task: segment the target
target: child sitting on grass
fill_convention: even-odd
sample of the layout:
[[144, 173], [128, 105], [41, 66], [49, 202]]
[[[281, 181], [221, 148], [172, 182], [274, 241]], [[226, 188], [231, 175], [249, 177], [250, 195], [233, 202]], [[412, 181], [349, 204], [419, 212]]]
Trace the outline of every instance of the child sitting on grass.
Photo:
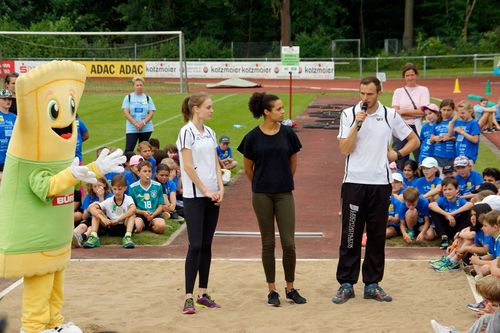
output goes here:
[[404, 239], [408, 244], [414, 241], [421, 242], [425, 240], [430, 240], [434, 239], [434, 231], [430, 228], [429, 209], [429, 202], [419, 194], [418, 190], [414, 187], [408, 187], [403, 193], [403, 201], [400, 206], [398, 213], [400, 224], [401, 232]]
[[421, 163], [421, 169], [424, 176], [419, 178], [415, 181], [414, 185], [418, 190], [421, 195], [430, 202], [432, 202], [438, 199], [441, 193], [442, 187], [442, 181], [439, 177], [440, 174], [437, 160], [432, 157], [426, 157]]
[[88, 209], [93, 203], [97, 202], [101, 202], [113, 195], [110, 192], [109, 184], [105, 178], [98, 178], [96, 184], [87, 184], [87, 194], [84, 199], [81, 205], [81, 209], [83, 210], [81, 222], [74, 228], [73, 232], [72, 247], [81, 247], [82, 245], [87, 239], [90, 234], [91, 230], [90, 229], [92, 221], [92, 212]]
[[396, 236], [401, 235], [400, 222], [398, 213], [400, 205], [402, 204], [399, 198], [399, 193], [403, 187], [403, 179], [402, 175], [396, 172], [392, 174], [393, 180], [391, 184], [392, 188], [392, 193], [390, 198], [389, 213], [387, 222], [386, 233], [386, 238], [389, 239]]
[[483, 230], [485, 235], [491, 237], [490, 241], [488, 245], [488, 254], [481, 256], [475, 255], [471, 257], [470, 261], [474, 266], [475, 271], [477, 272], [477, 276], [485, 276], [490, 274], [490, 265], [491, 261], [496, 259], [500, 254], [500, 211], [496, 210], [493, 210], [484, 216], [483, 223]]
[[435, 223], [436, 231], [441, 240], [440, 249], [446, 249], [450, 245], [449, 240], [454, 238], [455, 234], [468, 226], [469, 221], [470, 210], [474, 204], [458, 197], [458, 183], [456, 178], [450, 177], [445, 177], [442, 182], [443, 195], [436, 200], [437, 201], [429, 203], [429, 208], [431, 211], [431, 220]]
[[474, 254], [479, 255], [487, 254], [490, 240], [490, 236], [485, 236], [482, 230], [482, 222], [484, 215], [491, 211], [491, 207], [486, 204], [476, 204], [471, 208], [470, 219], [471, 226], [464, 229], [458, 233], [452, 245], [447, 248], [447, 256], [443, 256], [439, 259], [430, 262], [431, 267], [440, 272], [446, 272], [460, 269], [460, 260], [465, 260], [467, 256]]
[[152, 180], [152, 166], [150, 162], [143, 160], [138, 164], [137, 169], [139, 173], [140, 180], [132, 184], [129, 189], [129, 193], [135, 203], [136, 207], [135, 230], [137, 234], [145, 230], [150, 230], [158, 234], [163, 234], [165, 230], [165, 221], [162, 217], [163, 211], [164, 200], [163, 196], [162, 185], [156, 181]]
[[454, 167], [456, 171], [456, 178], [458, 182], [459, 196], [469, 201], [474, 195], [472, 191], [477, 189], [483, 182], [483, 179], [480, 173], [472, 169], [472, 165], [470, 160], [464, 156], [457, 156], [454, 161]]
[[[494, 312], [489, 314], [484, 314], [478, 319], [474, 323], [467, 332], [470, 333], [478, 333], [482, 332], [489, 333], [498, 333], [500, 325], [500, 310], [498, 306], [500, 302], [500, 279], [493, 276], [487, 276], [477, 281], [476, 288], [480, 295], [492, 303]], [[431, 325], [435, 333], [459, 333], [456, 329], [439, 324], [436, 320], [431, 320]]]
[[124, 175], [118, 175], [112, 178], [111, 184], [114, 196], [107, 199], [101, 202], [92, 204], [89, 208], [93, 216], [90, 236], [83, 246], [85, 248], [94, 248], [100, 246], [99, 234], [108, 234], [112, 236], [124, 235], [122, 241], [122, 247], [127, 248], [134, 248], [135, 246], [132, 240], [132, 233], [134, 228], [135, 216], [135, 205], [133, 199], [129, 196], [125, 194], [127, 187]]
[[162, 185], [163, 191], [164, 201], [165, 203], [163, 207], [163, 216], [165, 220], [171, 218], [173, 213], [175, 213], [176, 199], [176, 184], [169, 178], [171, 171], [169, 167], [165, 164], [161, 163], [157, 167], [156, 180]]
[[153, 153], [151, 144], [147, 141], [143, 141], [138, 144], [137, 149], [137, 154], [143, 157], [143, 159], [150, 162], [152, 166], [152, 176], [154, 177], [156, 173], [156, 161], [153, 156]]

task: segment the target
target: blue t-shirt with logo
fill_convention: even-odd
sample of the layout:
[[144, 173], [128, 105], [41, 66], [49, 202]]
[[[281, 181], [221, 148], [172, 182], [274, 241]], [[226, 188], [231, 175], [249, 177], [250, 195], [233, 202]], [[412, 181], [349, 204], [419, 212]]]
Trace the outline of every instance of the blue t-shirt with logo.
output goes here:
[[442, 181], [439, 177], [435, 177], [431, 182], [427, 181], [425, 177], [421, 177], [415, 180], [413, 187], [414, 186], [417, 188], [420, 195], [423, 195], [428, 192], [434, 189], [440, 184], [442, 183]]
[[500, 236], [499, 236], [495, 238], [494, 237], [490, 237], [489, 243], [488, 246], [488, 253], [492, 255], [494, 260], [495, 259], [499, 256], [500, 256]]
[[476, 232], [475, 230], [474, 244], [484, 246], [484, 245], [488, 245], [490, 242], [492, 237], [490, 236], [486, 236], [482, 230], [477, 230]]
[[402, 202], [399, 200], [393, 195], [391, 195], [390, 200], [390, 204], [388, 210], [389, 216], [390, 216], [394, 217], [399, 210], [399, 208]]
[[427, 122], [422, 127], [420, 133], [420, 143], [421, 141], [420, 149], [420, 153], [418, 161], [420, 163], [422, 162], [424, 158], [429, 157], [433, 157], [434, 149], [434, 144], [430, 142], [430, 138], [431, 136], [434, 132], [434, 128], [437, 124], [431, 124]]
[[[434, 147], [434, 157], [447, 158], [454, 158], [458, 155], [456, 155], [455, 141], [449, 140], [447, 141], [435, 142]], [[434, 128], [434, 135], [439, 136], [448, 134], [448, 126], [451, 120], [452, 119], [447, 119], [449, 120], [444, 120], [437, 124]]]
[[229, 157], [230, 158], [234, 157], [233, 156], [232, 152], [231, 147], [228, 146], [226, 150], [224, 151], [219, 147], [221, 146], [217, 146], [216, 148], [217, 154], [218, 155], [220, 160], [223, 160]]
[[462, 195], [470, 194], [472, 190], [476, 189], [475, 188], [483, 183], [483, 179], [481, 174], [475, 170], [471, 170], [470, 173], [469, 177], [465, 179], [457, 173], [456, 178], [458, 183], [459, 195], [464, 196]]
[[[448, 213], [454, 212], [455, 211], [466, 204], [467, 204], [468, 201], [462, 198], [458, 197], [457, 197], [455, 201], [452, 202], [447, 200], [447, 198], [443, 196], [441, 196], [436, 200], [436, 204], [443, 210]], [[454, 216], [457, 217], [461, 215], [461, 213]]]
[[16, 119], [16, 115], [12, 113], [6, 113], [0, 112], [0, 164], [5, 164], [6, 155], [8, 147], [12, 134], [12, 133]]
[[[475, 162], [477, 160], [479, 147], [479, 140], [476, 144], [470, 141], [462, 135], [455, 132], [456, 140], [455, 147], [456, 145], [456, 152], [457, 156], [465, 156]], [[474, 119], [468, 121], [464, 121], [459, 119], [455, 123], [454, 128], [458, 127], [463, 129], [466, 133], [473, 136], [480, 135], [480, 127], [477, 121]]]
[[[417, 204], [416, 209], [418, 213], [418, 223], [423, 223], [425, 217], [430, 215], [429, 207], [429, 203], [427, 199], [426, 199], [421, 196], [419, 196]], [[398, 215], [400, 220], [405, 220], [405, 215], [408, 210], [408, 208], [405, 202], [401, 202], [401, 204], [399, 208]]]
[[[149, 112], [150, 111], [155, 111], [156, 108], [151, 97], [144, 94], [138, 95], [132, 93], [125, 96], [122, 105], [122, 109], [130, 109], [130, 114], [136, 121], [141, 122], [145, 119]], [[154, 128], [151, 120], [147, 122], [140, 132], [132, 123], [130, 123], [127, 119], [126, 124], [126, 133], [152, 132]]]
[[88, 129], [85, 123], [81, 119], [77, 117], [76, 119], [77, 137], [76, 146], [75, 157], [78, 157], [81, 162], [83, 158], [82, 153], [83, 135], [88, 132]]

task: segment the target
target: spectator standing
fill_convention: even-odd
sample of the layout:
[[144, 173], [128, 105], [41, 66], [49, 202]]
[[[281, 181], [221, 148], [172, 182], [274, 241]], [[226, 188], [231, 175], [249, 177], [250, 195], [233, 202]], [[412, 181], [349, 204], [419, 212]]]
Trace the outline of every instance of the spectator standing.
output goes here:
[[[416, 66], [412, 63], [408, 63], [403, 67], [402, 76], [405, 82], [405, 86], [394, 91], [392, 102], [392, 107], [401, 115], [404, 120], [419, 137], [422, 126], [422, 118], [424, 117], [424, 113], [420, 107], [429, 105], [430, 101], [430, 96], [428, 88], [417, 84], [418, 70]], [[399, 150], [405, 145], [406, 141], [400, 141], [396, 136], [393, 140], [393, 147], [395, 151]], [[402, 169], [405, 161], [408, 160], [409, 156], [397, 160], [398, 168]], [[414, 158], [417, 162], [419, 159], [419, 150], [413, 151]]]
[[126, 121], [126, 142], [125, 151], [134, 151], [137, 142], [145, 141], [149, 140], [154, 129], [152, 121], [156, 108], [151, 97], [145, 94], [144, 93], [144, 79], [141, 77], [134, 77], [132, 80], [134, 87], [134, 92], [125, 96], [122, 104], [122, 108]]
[[456, 139], [456, 156], [465, 156], [474, 162], [477, 160], [479, 148], [480, 130], [479, 124], [473, 117], [473, 111], [472, 106], [469, 101], [463, 100], [457, 104], [457, 112], [449, 124], [449, 128], [448, 133], [450, 137], [455, 135]]
[[17, 115], [17, 101], [16, 97], [15, 88], [16, 81], [19, 76], [18, 72], [15, 72], [7, 74], [4, 80], [4, 89], [5, 89], [9, 90], [12, 94], [12, 103], [8, 111], [14, 114]]
[[444, 99], [440, 104], [441, 121], [437, 122], [430, 140], [434, 145], [434, 157], [438, 162], [439, 167], [443, 168], [448, 165], [453, 165], [454, 158], [456, 157], [455, 138], [454, 136], [450, 136], [448, 129], [449, 129], [449, 124], [452, 118], [455, 107], [454, 101], [451, 99]]
[[9, 112], [12, 102], [12, 93], [8, 90], [4, 89], [0, 91], [0, 179], [3, 172], [6, 155], [8, 147], [12, 134], [14, 126], [16, 119], [16, 115]]

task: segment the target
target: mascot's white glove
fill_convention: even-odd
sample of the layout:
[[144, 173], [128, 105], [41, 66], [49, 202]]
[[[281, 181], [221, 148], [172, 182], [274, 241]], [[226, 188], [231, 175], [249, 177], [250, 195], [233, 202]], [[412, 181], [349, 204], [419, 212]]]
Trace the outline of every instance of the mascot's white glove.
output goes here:
[[82, 181], [89, 183], [97, 183], [96, 174], [88, 169], [88, 167], [79, 165], [79, 158], [77, 157], [76, 156], [71, 165], [71, 172], [74, 177], [79, 180]]
[[123, 154], [123, 152], [120, 148], [109, 154], [109, 149], [104, 148], [95, 162], [102, 174], [106, 174], [112, 172], [117, 173], [121, 173], [125, 171], [122, 165], [126, 162], [126, 158]]

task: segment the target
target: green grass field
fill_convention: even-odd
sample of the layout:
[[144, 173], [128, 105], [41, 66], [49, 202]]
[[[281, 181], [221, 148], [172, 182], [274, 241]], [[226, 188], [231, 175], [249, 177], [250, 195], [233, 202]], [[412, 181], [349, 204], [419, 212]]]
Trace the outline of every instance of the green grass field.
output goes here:
[[[84, 160], [87, 164], [95, 159], [95, 150], [102, 146], [123, 148], [125, 143], [125, 121], [121, 108], [121, 104], [124, 97], [124, 93], [101, 93], [85, 92], [82, 98], [78, 113], [85, 122], [90, 131], [90, 139], [83, 144]], [[235, 173], [241, 170], [242, 156], [236, 151], [236, 147], [247, 132], [258, 124], [259, 120], [254, 119], [248, 109], [247, 105], [250, 94], [246, 93], [239, 93], [237, 89], [233, 93], [229, 94], [211, 93], [215, 112], [212, 119], [206, 124], [216, 131], [217, 135], [228, 135], [231, 139], [235, 159], [240, 163]], [[180, 106], [185, 95], [160, 93], [152, 92], [151, 96], [156, 106], [157, 110], [153, 119], [155, 127], [152, 137], [159, 138], [161, 146], [170, 143], [175, 143], [179, 130], [184, 124], [180, 110]], [[179, 226], [178, 222], [169, 221], [168, 231], [163, 235], [155, 235], [147, 232], [134, 236], [134, 241], [138, 244], [149, 244], [154, 245], [163, 244], [168, 238]], [[475, 169], [481, 172], [486, 167], [500, 165], [500, 157], [490, 150], [485, 144], [481, 143], [479, 157]], [[298, 116], [319, 93], [298, 93], [293, 95], [293, 104], [294, 116]], [[392, 94], [384, 93], [381, 98], [382, 103], [390, 105]], [[119, 244], [120, 238], [108, 238], [103, 240], [103, 244]], [[287, 107], [288, 101], [288, 95], [283, 93], [282, 97]], [[356, 94], [327, 94], [333, 96], [358, 95]], [[394, 245], [405, 245], [396, 240]]]

